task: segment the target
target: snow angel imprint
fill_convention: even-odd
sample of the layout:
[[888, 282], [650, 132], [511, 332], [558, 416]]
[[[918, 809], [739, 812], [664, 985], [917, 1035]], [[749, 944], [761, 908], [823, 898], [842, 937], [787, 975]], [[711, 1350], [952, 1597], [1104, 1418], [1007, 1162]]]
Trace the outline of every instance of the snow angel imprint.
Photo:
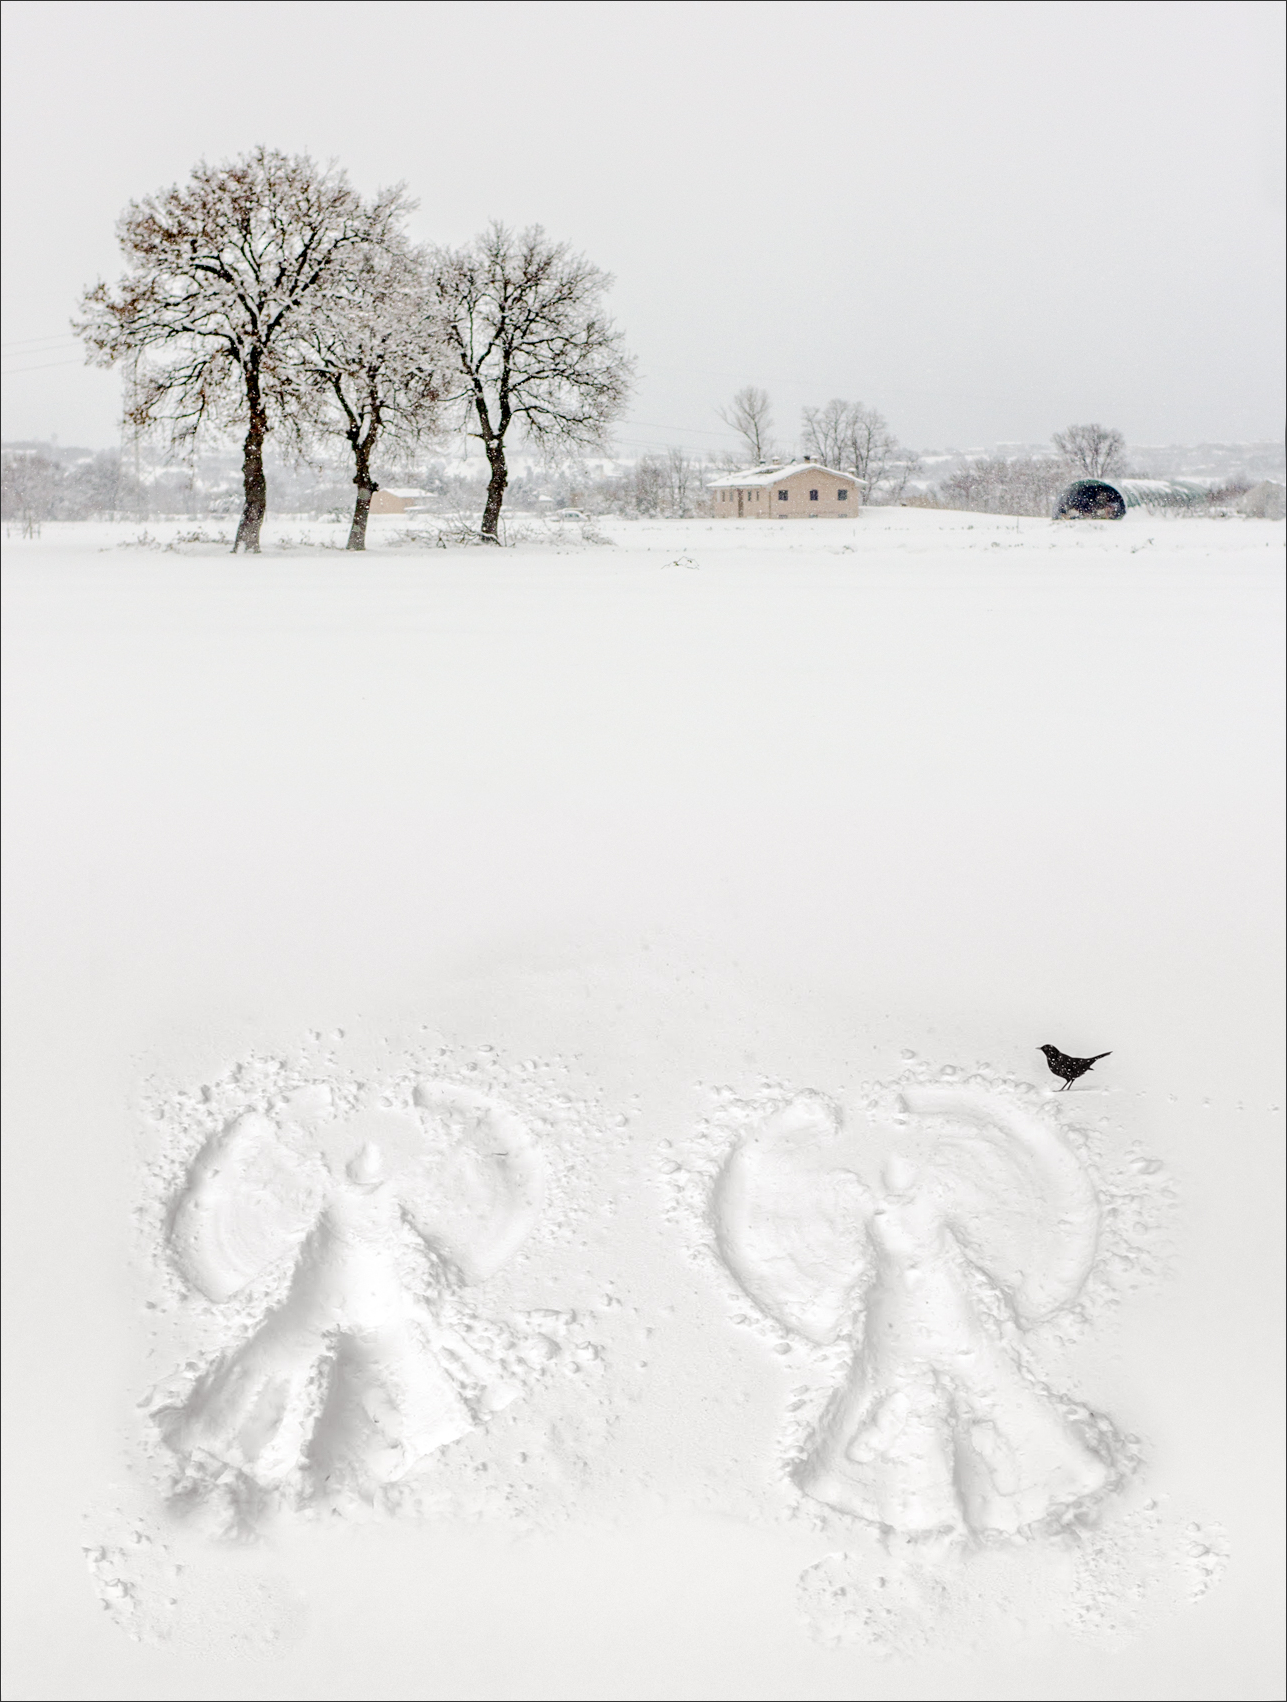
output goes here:
[[1086, 1283], [1096, 1256], [1100, 1205], [1090, 1177], [1058, 1131], [993, 1094], [926, 1084], [903, 1091], [903, 1142], [930, 1142], [929, 1158], [919, 1166], [895, 1152], [885, 1164], [882, 1191], [869, 1191], [848, 1163], [862, 1151], [862, 1131], [844, 1134], [837, 1110], [821, 1096], [804, 1093], [770, 1113], [735, 1146], [717, 1180], [713, 1204], [718, 1251], [751, 1300], [785, 1328], [816, 1344], [852, 1343], [852, 1361], [794, 1469], [799, 1487], [823, 1503], [898, 1533], [1014, 1534], [1064, 1524], [1116, 1486], [1120, 1443], [1107, 1421], [1044, 1387], [1027, 1361], [1023, 1333], [1073, 1305]]
[[230, 1481], [242, 1493], [284, 1491], [300, 1502], [349, 1489], [367, 1498], [407, 1477], [436, 1450], [459, 1437], [521, 1393], [502, 1330], [474, 1317], [457, 1297], [460, 1288], [493, 1275], [526, 1236], [541, 1206], [543, 1169], [539, 1153], [518, 1117], [485, 1095], [451, 1084], [421, 1083], [406, 1111], [333, 1112], [326, 1087], [306, 1088], [275, 1116], [250, 1112], [235, 1119], [200, 1150], [171, 1214], [168, 1243], [182, 1277], [211, 1302], [246, 1306], [250, 1284], [287, 1260], [278, 1299], [246, 1337], [211, 1364], [182, 1402], [156, 1413], [161, 1433], [185, 1470], [188, 1489]]

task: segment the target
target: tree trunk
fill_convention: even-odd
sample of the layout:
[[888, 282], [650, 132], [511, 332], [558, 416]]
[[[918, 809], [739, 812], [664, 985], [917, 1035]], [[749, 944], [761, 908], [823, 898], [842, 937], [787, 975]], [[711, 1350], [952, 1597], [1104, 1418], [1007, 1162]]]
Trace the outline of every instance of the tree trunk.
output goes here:
[[370, 476], [370, 460], [371, 444], [367, 439], [351, 438], [356, 469], [353, 482], [357, 488], [355, 507], [346, 549], [350, 551], [364, 551], [367, 524], [372, 494], [380, 487]]
[[268, 418], [260, 394], [257, 365], [247, 368], [246, 380], [249, 411], [249, 427], [244, 441], [243, 468], [244, 500], [243, 511], [234, 543], [233, 554], [239, 549], [256, 553], [260, 552], [260, 533], [266, 510], [267, 489], [263, 463], [264, 442], [268, 431]]
[[491, 468], [491, 473], [482, 521], [481, 534], [484, 541], [499, 544], [498, 525], [504, 494], [508, 478], [503, 443], [500, 439], [495, 439], [485, 445]]

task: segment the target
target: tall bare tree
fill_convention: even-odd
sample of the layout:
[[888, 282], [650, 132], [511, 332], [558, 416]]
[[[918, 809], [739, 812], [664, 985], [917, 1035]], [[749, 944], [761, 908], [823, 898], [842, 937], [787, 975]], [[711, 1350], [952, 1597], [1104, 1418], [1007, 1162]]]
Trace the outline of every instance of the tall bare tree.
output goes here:
[[899, 444], [883, 415], [859, 402], [852, 403], [836, 398], [821, 407], [803, 409], [803, 452], [831, 467], [852, 474], [864, 503], [880, 498], [898, 500], [919, 463], [916, 455]]
[[848, 440], [856, 406], [839, 399], [833, 399], [821, 407], [805, 407], [802, 412], [802, 441], [804, 454], [840, 471], [850, 471], [847, 461]]
[[379, 243], [368, 241], [347, 258], [341, 274], [342, 291], [331, 291], [326, 313], [306, 316], [299, 357], [307, 370], [318, 407], [313, 416], [316, 428], [345, 438], [354, 459], [356, 494], [347, 550], [364, 551], [371, 498], [379, 487], [371, 472], [378, 444], [405, 452], [431, 432], [437, 423], [443, 387], [444, 349], [434, 343], [424, 309], [425, 276], [420, 255], [392, 231]]
[[1121, 432], [1095, 423], [1074, 425], [1053, 434], [1053, 444], [1070, 467], [1090, 477], [1110, 477], [1126, 471], [1125, 440]]
[[127, 270], [114, 291], [102, 282], [86, 292], [76, 329], [97, 365], [110, 365], [128, 356], [142, 356], [128, 405], [129, 418], [140, 428], [165, 419], [175, 448], [188, 446], [206, 425], [225, 429], [244, 422], [243, 469], [244, 506], [233, 549], [258, 550], [267, 497], [264, 442], [275, 422], [291, 419], [290, 399], [299, 379], [299, 344], [307, 314], [320, 310], [342, 264], [357, 247], [385, 238], [407, 209], [401, 188], [390, 189], [365, 204], [339, 169], [321, 171], [311, 159], [259, 147], [230, 165], [195, 167], [189, 181], [130, 204], [117, 225]]
[[768, 461], [773, 455], [771, 404], [768, 393], [762, 389], [748, 385], [737, 392], [728, 408], [716, 410], [720, 418], [741, 438], [751, 464], [759, 465]]
[[516, 421], [525, 439], [544, 450], [601, 447], [608, 427], [620, 415], [629, 392], [634, 366], [602, 304], [611, 278], [565, 244], [552, 241], [538, 225], [517, 233], [495, 221], [478, 239], [458, 251], [439, 251], [433, 262], [431, 292], [433, 329], [450, 350], [459, 380], [451, 395], [464, 409], [470, 433], [481, 441], [491, 470], [480, 531], [485, 541], [498, 543], [498, 524], [508, 478], [505, 442]]

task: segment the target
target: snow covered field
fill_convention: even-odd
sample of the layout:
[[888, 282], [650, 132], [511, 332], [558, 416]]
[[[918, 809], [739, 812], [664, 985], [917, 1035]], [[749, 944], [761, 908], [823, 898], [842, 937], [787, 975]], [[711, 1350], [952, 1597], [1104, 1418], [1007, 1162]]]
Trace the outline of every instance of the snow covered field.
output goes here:
[[[216, 523], [60, 527], [6, 545], [8, 919], [7, 1223], [11, 1697], [1271, 1697], [1279, 1694], [1280, 773], [1282, 524], [1141, 518], [1077, 525], [879, 509], [850, 525], [607, 521], [548, 529], [503, 552], [425, 547], [401, 521], [375, 521], [366, 558], [335, 549], [344, 528], [275, 521], [260, 559], [227, 556]], [[1062, 1095], [1040, 1043], [1107, 1058]]]

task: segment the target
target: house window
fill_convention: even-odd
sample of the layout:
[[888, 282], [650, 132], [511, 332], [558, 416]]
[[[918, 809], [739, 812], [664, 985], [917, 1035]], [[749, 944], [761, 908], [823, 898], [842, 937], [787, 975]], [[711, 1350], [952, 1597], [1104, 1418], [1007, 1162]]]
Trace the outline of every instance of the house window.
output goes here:
[[779, 489], [777, 494], [780, 501], [787, 501], [789, 493], [787, 489]]
[[848, 490], [843, 488], [837, 490], [837, 499], [841, 501], [847, 500], [848, 494]]
[[809, 501], [819, 501], [819, 491], [816, 489], [811, 489], [809, 493]]

